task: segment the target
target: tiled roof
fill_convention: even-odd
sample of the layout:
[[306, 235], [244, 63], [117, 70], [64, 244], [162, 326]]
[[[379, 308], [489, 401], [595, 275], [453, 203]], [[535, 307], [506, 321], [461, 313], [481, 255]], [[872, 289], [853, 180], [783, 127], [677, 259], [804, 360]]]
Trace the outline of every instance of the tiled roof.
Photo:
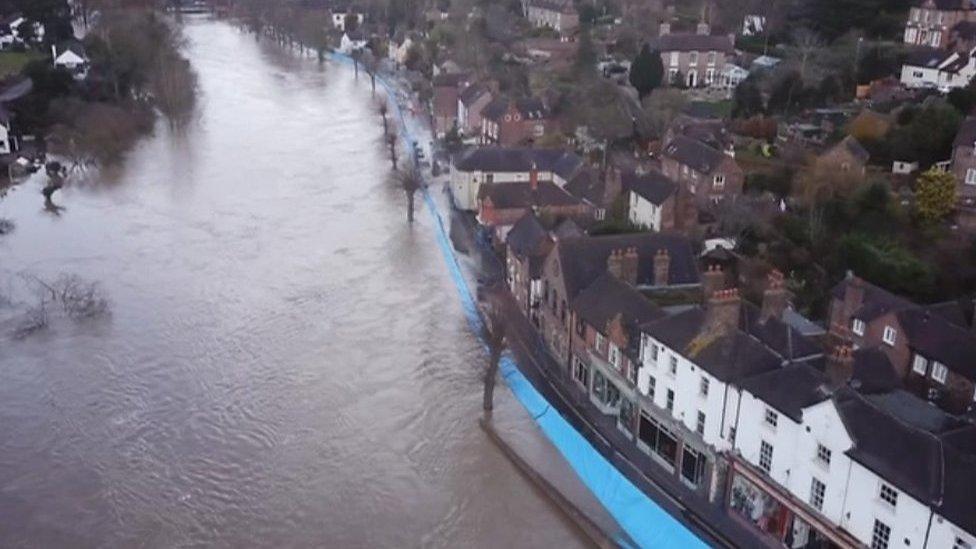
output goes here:
[[568, 181], [582, 165], [582, 160], [573, 153], [558, 149], [513, 148], [505, 147], [477, 147], [469, 150], [462, 154], [455, 164], [455, 168], [462, 171], [507, 172], [528, 173], [534, 164], [539, 171], [547, 171], [552, 172]]
[[[607, 325], [617, 314], [621, 314], [626, 328], [635, 330], [640, 324], [663, 318], [666, 313], [648, 300], [637, 290], [628, 284], [605, 272], [579, 293], [573, 301], [573, 308], [582, 318], [587, 323], [605, 335]], [[640, 338], [630, 338], [636, 342]]]
[[976, 339], [972, 332], [948, 321], [944, 318], [921, 308], [913, 308], [898, 312], [898, 321], [905, 333], [910, 348], [929, 359], [938, 361], [954, 372], [967, 378], [972, 381], [976, 381]]
[[724, 153], [701, 142], [679, 134], [665, 149], [665, 155], [676, 160], [682, 165], [686, 165], [699, 172], [707, 175], [712, 173], [723, 162], [726, 157]]
[[480, 197], [484, 199], [490, 199], [493, 206], [500, 209], [527, 208], [534, 206], [545, 207], [579, 205], [581, 201], [553, 183], [548, 181], [538, 181], [537, 190], [533, 191], [529, 182], [496, 183], [481, 185], [479, 192]]
[[662, 52], [679, 51], [693, 51], [704, 52], [715, 51], [731, 53], [735, 50], [732, 38], [726, 35], [705, 35], [690, 33], [672, 33], [649, 40], [650, 49]]
[[561, 269], [568, 295], [571, 299], [600, 275], [607, 270], [607, 259], [611, 252], [633, 247], [637, 249], [638, 257], [637, 285], [642, 286], [652, 286], [654, 278], [653, 273], [653, 259], [658, 250], [667, 250], [671, 261], [669, 271], [669, 285], [696, 285], [700, 283], [696, 258], [688, 238], [678, 233], [663, 232], [661, 233], [640, 233], [619, 235], [591, 236], [561, 240], [557, 246]]
[[551, 247], [552, 242], [546, 230], [533, 212], [529, 211], [513, 225], [506, 237], [508, 248], [515, 254], [521, 257], [542, 255], [548, 252]]
[[830, 398], [830, 393], [824, 390], [829, 381], [824, 373], [810, 364], [800, 363], [774, 369], [748, 378], [741, 382], [741, 388], [745, 390], [787, 416], [797, 423], [802, 422], [802, 409]]
[[624, 171], [621, 177], [624, 189], [629, 190], [656, 205], [661, 205], [676, 192], [678, 187], [676, 183], [662, 173], [655, 171], [642, 174], [638, 174], [632, 171]]

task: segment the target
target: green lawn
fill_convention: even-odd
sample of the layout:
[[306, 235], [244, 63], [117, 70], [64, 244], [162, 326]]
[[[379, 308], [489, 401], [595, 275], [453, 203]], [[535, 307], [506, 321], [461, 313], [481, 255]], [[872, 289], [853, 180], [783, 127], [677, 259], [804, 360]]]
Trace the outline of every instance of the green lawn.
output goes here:
[[13, 74], [19, 73], [27, 63], [34, 60], [43, 58], [44, 56], [36, 52], [0, 52], [0, 78]]

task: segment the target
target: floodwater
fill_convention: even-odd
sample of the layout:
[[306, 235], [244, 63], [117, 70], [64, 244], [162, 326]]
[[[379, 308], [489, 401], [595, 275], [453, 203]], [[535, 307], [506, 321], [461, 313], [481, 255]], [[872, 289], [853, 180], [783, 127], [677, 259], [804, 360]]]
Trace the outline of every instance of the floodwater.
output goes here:
[[[378, 118], [371, 111], [368, 82], [340, 66], [299, 59], [221, 22], [188, 22], [189, 55], [201, 79], [200, 119], [181, 136], [170, 135], [163, 123], [121, 166], [54, 194], [63, 211], [57, 216], [43, 208], [42, 175], [12, 190], [0, 203], [0, 216], [15, 220], [16, 231], [0, 239], [0, 289], [15, 301], [0, 307], [0, 522], [1, 547], [574, 547], [582, 544], [573, 527], [515, 470], [478, 427], [484, 353], [466, 325], [427, 214], [421, 210], [413, 227], [405, 222], [405, 196], [389, 183]], [[111, 304], [110, 317], [79, 322], [54, 318], [47, 329], [17, 340], [9, 328], [29, 302], [19, 272], [50, 279], [67, 272], [99, 283]]]

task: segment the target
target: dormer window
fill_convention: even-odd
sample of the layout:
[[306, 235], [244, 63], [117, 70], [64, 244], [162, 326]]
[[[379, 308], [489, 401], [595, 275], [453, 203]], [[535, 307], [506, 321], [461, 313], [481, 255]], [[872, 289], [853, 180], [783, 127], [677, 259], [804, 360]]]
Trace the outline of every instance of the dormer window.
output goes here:
[[943, 384], [946, 382], [948, 371], [947, 367], [941, 363], [937, 361], [933, 361], [932, 370], [932, 379], [938, 382]]
[[859, 336], [863, 336], [865, 332], [865, 324], [861, 319], [853, 319], [851, 328], [853, 333]]
[[895, 345], [897, 333], [895, 329], [890, 326], [885, 326], [882, 339], [885, 344], [891, 346]]

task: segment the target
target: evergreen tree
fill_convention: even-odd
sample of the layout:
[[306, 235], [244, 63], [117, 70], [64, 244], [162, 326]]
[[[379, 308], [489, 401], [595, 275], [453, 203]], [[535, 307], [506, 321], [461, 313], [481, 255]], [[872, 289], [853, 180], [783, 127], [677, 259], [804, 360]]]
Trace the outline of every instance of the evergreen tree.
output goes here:
[[660, 54], [659, 52], [651, 50], [649, 46], [645, 44], [631, 65], [629, 80], [637, 91], [641, 100], [652, 92], [656, 88], [661, 85], [664, 69]]

